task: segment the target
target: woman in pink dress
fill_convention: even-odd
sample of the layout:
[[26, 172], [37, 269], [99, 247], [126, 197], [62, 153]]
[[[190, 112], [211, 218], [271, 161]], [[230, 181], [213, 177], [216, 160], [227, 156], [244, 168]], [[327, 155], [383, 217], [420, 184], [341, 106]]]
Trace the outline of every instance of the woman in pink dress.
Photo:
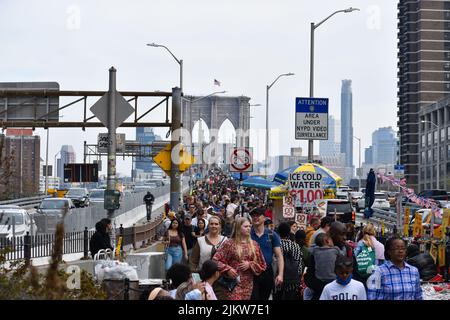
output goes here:
[[220, 249], [214, 255], [213, 260], [217, 261], [221, 275], [226, 277], [235, 279], [239, 277], [239, 281], [237, 285], [231, 292], [227, 291], [226, 294], [227, 300], [249, 300], [253, 289], [253, 278], [266, 270], [266, 264], [259, 245], [250, 237], [251, 225], [248, 219], [239, 217], [236, 221], [231, 238], [224, 243]]

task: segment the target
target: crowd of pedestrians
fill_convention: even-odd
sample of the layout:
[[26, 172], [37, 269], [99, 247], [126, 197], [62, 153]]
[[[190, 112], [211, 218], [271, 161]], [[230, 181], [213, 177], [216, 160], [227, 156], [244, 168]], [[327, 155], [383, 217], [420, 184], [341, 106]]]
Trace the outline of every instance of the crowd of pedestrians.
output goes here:
[[[354, 225], [346, 225], [329, 217], [310, 217], [306, 230], [300, 230], [294, 221], [282, 221], [274, 224], [273, 204], [268, 200], [264, 191], [256, 189], [241, 188], [238, 181], [216, 167], [209, 171], [206, 179], [197, 182], [191, 192], [183, 197], [182, 207], [177, 212], [169, 211], [164, 222], [166, 250], [166, 278], [171, 282], [171, 290], [167, 292], [159, 288], [151, 293], [149, 299], [222, 300], [377, 300], [419, 300], [423, 298], [420, 284], [421, 274], [417, 268], [408, 262], [406, 242], [399, 238], [391, 238], [384, 245], [376, 239], [374, 226], [369, 222], [355, 235]], [[431, 275], [433, 266], [421, 266], [427, 276]], [[417, 258], [422, 264], [428, 260], [422, 257]], [[410, 252], [418, 254], [413, 248]]]

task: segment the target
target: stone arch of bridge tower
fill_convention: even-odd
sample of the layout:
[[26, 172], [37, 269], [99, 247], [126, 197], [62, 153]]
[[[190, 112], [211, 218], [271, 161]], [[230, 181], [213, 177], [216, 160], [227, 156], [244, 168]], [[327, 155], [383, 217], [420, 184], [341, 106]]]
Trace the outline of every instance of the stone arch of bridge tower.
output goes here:
[[[213, 96], [205, 98], [194, 96], [184, 96], [182, 103], [182, 118], [183, 128], [189, 133], [192, 139], [192, 134], [194, 125], [200, 118], [204, 120], [210, 132], [210, 142], [214, 141], [218, 141], [217, 135], [222, 124], [228, 119], [234, 127], [237, 133], [248, 132], [250, 125], [250, 98], [243, 96], [232, 97], [220, 96]], [[242, 146], [249, 146], [249, 137], [238, 136], [238, 144]]]

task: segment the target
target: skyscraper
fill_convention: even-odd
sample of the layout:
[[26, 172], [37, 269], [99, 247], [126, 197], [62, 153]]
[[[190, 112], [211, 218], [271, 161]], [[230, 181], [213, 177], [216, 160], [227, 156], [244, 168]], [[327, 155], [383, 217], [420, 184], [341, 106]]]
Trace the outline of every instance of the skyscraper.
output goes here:
[[409, 187], [417, 188], [418, 184], [419, 154], [419, 111], [439, 100], [450, 93], [450, 1], [400, 0], [398, 6], [398, 114], [398, 122], [400, 141], [400, 163], [405, 165], [405, 175]]
[[76, 155], [74, 149], [71, 145], [63, 145], [61, 148], [60, 155], [60, 159], [57, 160], [57, 170], [58, 174], [56, 175], [60, 178], [60, 182], [64, 182], [64, 165], [70, 163], [76, 163]]
[[341, 152], [341, 123], [339, 119], [337, 119], [330, 115], [328, 125], [328, 140], [320, 140], [319, 143], [320, 152], [320, 156], [332, 156], [337, 154]]
[[9, 172], [9, 177], [7, 183], [7, 192], [12, 195], [16, 196], [20, 196], [37, 194], [39, 190], [40, 166], [40, 136], [33, 136], [33, 129], [7, 129], [6, 136], [0, 134], [0, 139], [4, 140], [1, 144], [4, 149], [4, 163], [0, 163], [3, 170]]
[[376, 130], [372, 135], [372, 152], [373, 157], [372, 159], [373, 163], [378, 164], [396, 164], [396, 159], [397, 143], [396, 134], [392, 127], [384, 127]]
[[345, 165], [348, 169], [353, 167], [353, 136], [352, 113], [352, 87], [351, 89], [352, 80], [342, 80], [341, 95], [341, 153], [345, 154]]
[[[133, 160], [134, 162], [134, 167], [135, 173], [131, 172], [133, 177], [158, 178], [162, 178], [163, 174], [162, 170], [158, 166], [151, 157], [138, 157]], [[155, 141], [162, 140], [160, 136], [154, 134], [153, 128], [143, 127], [136, 127], [136, 140], [141, 144], [151, 144]]]

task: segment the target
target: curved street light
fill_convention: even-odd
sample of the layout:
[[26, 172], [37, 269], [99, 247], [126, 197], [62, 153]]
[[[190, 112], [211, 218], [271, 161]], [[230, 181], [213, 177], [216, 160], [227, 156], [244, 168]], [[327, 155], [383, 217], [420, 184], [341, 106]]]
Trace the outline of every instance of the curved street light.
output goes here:
[[[355, 11], [359, 11], [361, 9], [349, 7], [351, 8], [336, 11], [331, 14], [327, 17], [318, 23], [311, 22], [311, 37], [310, 60], [310, 98], [314, 97], [314, 31], [322, 24], [333, 16], [339, 13], [349, 13]], [[313, 160], [313, 144], [314, 140], [310, 139], [312, 140], [308, 140], [308, 160], [312, 162]]]
[[286, 76], [292, 76], [295, 74], [293, 73], [283, 73], [285, 74], [281, 74], [269, 85], [267, 85], [266, 90], [266, 139], [265, 144], [266, 142], [265, 150], [266, 152], [265, 157], [266, 161], [265, 170], [265, 175], [267, 179], [268, 174], [268, 170], [269, 148], [269, 91], [270, 89], [281, 77]]
[[180, 66], [180, 87], [182, 93], [183, 91], [183, 60], [178, 59], [170, 50], [170, 49], [163, 45], [158, 44], [154, 43], [150, 43], [146, 45], [152, 47], [161, 47], [167, 50], [172, 56]]

